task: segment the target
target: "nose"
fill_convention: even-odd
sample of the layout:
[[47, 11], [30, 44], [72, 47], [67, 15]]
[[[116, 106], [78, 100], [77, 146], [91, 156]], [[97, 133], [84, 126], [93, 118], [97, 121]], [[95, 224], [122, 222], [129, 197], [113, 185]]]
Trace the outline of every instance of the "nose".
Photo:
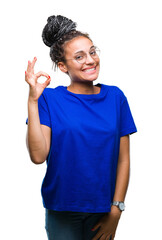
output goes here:
[[96, 62], [94, 60], [88, 52], [86, 59], [86, 64], [94, 64]]

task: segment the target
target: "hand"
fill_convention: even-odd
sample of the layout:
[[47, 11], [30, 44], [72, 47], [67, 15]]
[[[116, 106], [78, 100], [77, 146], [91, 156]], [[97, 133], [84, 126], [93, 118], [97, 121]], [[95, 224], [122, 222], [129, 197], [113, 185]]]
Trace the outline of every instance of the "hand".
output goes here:
[[115, 207], [116, 208], [112, 208], [112, 211], [110, 213], [106, 213], [93, 228], [93, 231], [99, 229], [97, 233], [92, 239], [93, 240], [99, 240], [97, 239], [104, 240], [110, 240], [108, 239], [114, 240], [115, 236], [115, 234], [118, 224], [121, 214], [120, 210]]
[[[39, 72], [36, 74], [34, 74], [34, 67], [37, 60], [36, 56], [31, 63], [29, 60], [28, 62], [27, 71], [25, 73], [25, 80], [29, 85], [30, 89], [29, 94], [29, 99], [34, 100], [32, 101], [37, 101], [40, 96], [44, 90], [50, 83], [51, 79], [49, 75], [48, 74], [43, 72]], [[38, 83], [38, 78], [40, 77], [43, 76], [47, 78], [47, 80], [43, 83]]]

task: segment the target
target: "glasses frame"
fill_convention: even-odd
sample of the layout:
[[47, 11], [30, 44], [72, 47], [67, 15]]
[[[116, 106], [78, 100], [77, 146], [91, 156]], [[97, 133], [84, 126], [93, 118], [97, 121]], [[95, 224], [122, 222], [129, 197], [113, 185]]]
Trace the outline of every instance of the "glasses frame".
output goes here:
[[[89, 53], [90, 57], [94, 59], [95, 59], [99, 58], [101, 50], [100, 52], [100, 50], [97, 46], [93, 46], [95, 49], [95, 51], [99, 52], [95, 55], [97, 56], [94, 56], [90, 55], [90, 50]], [[87, 57], [87, 53], [84, 52], [86, 57], [84, 62], [81, 62], [74, 58], [70, 59], [65, 59], [68, 60], [74, 60], [78, 62], [80, 64], [84, 64], [86, 61]]]

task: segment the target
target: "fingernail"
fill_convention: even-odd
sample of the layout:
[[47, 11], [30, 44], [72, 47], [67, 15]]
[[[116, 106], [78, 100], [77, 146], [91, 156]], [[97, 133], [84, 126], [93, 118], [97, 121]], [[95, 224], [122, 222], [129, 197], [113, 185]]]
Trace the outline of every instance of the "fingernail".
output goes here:
[[25, 73], [26, 75], [26, 70]]
[[48, 77], [49, 78], [50, 78], [49, 74]]
[[34, 57], [34, 61], [35, 60], [38, 58]]

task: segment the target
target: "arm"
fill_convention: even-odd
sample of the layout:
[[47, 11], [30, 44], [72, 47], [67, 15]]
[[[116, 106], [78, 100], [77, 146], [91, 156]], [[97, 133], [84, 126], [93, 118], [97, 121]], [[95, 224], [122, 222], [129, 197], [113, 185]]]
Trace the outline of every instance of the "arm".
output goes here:
[[[129, 139], [129, 135], [127, 135], [120, 138], [120, 145], [118, 163], [117, 170], [117, 174], [116, 183], [115, 192], [114, 196], [113, 201], [121, 201], [123, 202], [125, 198], [128, 186], [129, 181], [130, 167], [130, 160]], [[112, 212], [117, 212], [117, 210], [120, 214], [120, 211], [116, 206], [112, 206]]]
[[[38, 109], [38, 100], [40, 96], [46, 87], [49, 85], [50, 81], [50, 77], [46, 73], [40, 72], [36, 74], [34, 74], [34, 66], [37, 59], [35, 57], [31, 63], [29, 60], [27, 70], [25, 74], [25, 79], [29, 86], [28, 110], [28, 127], [26, 140], [28, 149], [31, 159], [35, 164], [39, 164], [44, 162], [46, 159], [50, 148], [51, 130], [49, 127], [40, 124], [39, 114]], [[47, 80], [43, 83], [42, 84], [38, 82], [38, 78], [40, 77], [43, 76], [47, 78]]]
[[28, 103], [28, 126], [26, 140], [27, 146], [29, 153], [31, 159], [33, 163], [38, 164], [39, 164], [43, 163], [46, 159], [49, 152], [50, 146], [51, 132], [51, 128], [47, 127], [49, 126], [41, 125], [40, 123], [38, 111], [38, 102], [33, 102], [29, 100]]
[[[129, 181], [130, 158], [129, 153], [129, 135], [120, 138], [120, 146], [118, 162], [117, 171], [116, 184], [114, 196], [113, 200], [116, 201], [124, 201], [126, 194]], [[92, 239], [92, 240], [103, 239], [109, 239], [114, 240], [115, 234], [121, 214], [120, 210], [115, 206], [111, 206], [111, 212], [104, 215], [97, 224], [93, 227], [92, 231], [97, 230], [100, 226], [100, 228], [97, 233]]]

